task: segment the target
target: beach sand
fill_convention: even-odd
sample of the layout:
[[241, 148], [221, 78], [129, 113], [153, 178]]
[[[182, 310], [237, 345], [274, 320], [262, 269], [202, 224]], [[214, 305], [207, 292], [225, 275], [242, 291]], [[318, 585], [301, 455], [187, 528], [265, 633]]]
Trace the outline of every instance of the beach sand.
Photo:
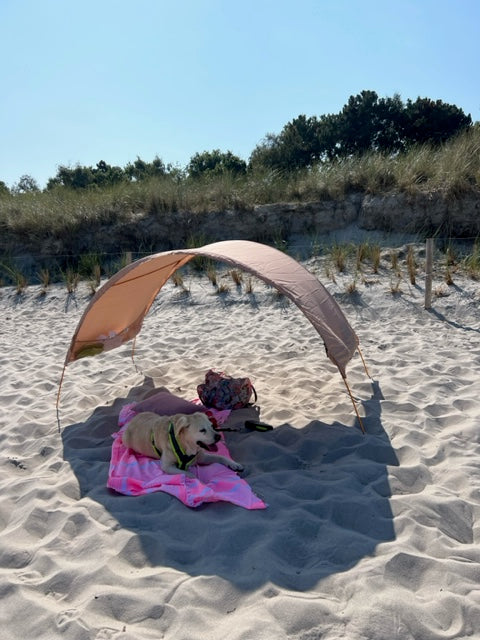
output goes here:
[[[66, 371], [57, 424], [56, 393], [68, 344], [90, 297], [85, 283], [71, 296], [62, 285], [53, 285], [44, 296], [34, 285], [18, 296], [12, 288], [0, 289], [0, 633], [3, 640], [108, 640], [339, 640], [433, 640], [480, 638], [480, 284], [461, 275], [448, 287], [436, 276], [431, 311], [424, 310], [423, 276], [411, 286], [404, 268], [399, 292], [394, 292], [397, 281], [385, 264], [377, 275], [368, 266], [352, 288], [353, 273], [328, 278], [324, 265], [314, 259], [305, 263], [335, 296], [358, 336], [371, 378], [356, 355], [348, 365], [348, 380], [368, 434], [362, 434], [341, 376], [326, 356], [321, 339], [297, 308], [255, 279], [252, 293], [225, 277], [231, 292], [218, 296], [205, 276], [185, 277], [186, 292], [168, 282], [157, 298], [136, 341], [133, 362], [131, 345], [70, 364]], [[106, 488], [112, 440], [120, 409], [162, 386], [185, 399], [196, 398], [196, 387], [210, 367], [251, 378], [257, 390], [261, 419], [274, 426], [273, 432], [227, 432], [226, 439], [232, 456], [247, 467], [242, 477], [269, 507], [253, 512], [223, 501], [192, 509], [163, 492], [137, 497], [123, 496]]]

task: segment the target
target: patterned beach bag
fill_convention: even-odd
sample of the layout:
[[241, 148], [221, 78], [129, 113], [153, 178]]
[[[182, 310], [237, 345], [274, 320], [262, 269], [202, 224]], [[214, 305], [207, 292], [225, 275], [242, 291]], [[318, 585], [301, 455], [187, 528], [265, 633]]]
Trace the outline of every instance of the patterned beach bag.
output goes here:
[[222, 372], [217, 372], [211, 369], [205, 374], [205, 383], [198, 385], [197, 389], [198, 395], [202, 403], [207, 407], [212, 407], [218, 409], [239, 409], [248, 405], [253, 395], [256, 403], [257, 399], [257, 395], [252, 383], [248, 377], [240, 378], [234, 378]]

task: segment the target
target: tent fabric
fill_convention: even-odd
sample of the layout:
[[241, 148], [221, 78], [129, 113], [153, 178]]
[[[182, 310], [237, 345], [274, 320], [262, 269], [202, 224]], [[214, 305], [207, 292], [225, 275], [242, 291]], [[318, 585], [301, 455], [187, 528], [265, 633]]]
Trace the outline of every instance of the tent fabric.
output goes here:
[[294, 259], [282, 252], [267, 245], [250, 241], [232, 240], [214, 243], [197, 248], [166, 251], [143, 258], [126, 266], [109, 279], [95, 294], [79, 322], [67, 353], [65, 365], [80, 358], [113, 349], [134, 338], [140, 330], [144, 319], [157, 294], [173, 273], [196, 256], [202, 256], [231, 265], [251, 273], [275, 288], [295, 303], [312, 324], [323, 340], [327, 355], [338, 368], [342, 376], [346, 379], [346, 367], [358, 347], [358, 339], [337, 303], [317, 278]]

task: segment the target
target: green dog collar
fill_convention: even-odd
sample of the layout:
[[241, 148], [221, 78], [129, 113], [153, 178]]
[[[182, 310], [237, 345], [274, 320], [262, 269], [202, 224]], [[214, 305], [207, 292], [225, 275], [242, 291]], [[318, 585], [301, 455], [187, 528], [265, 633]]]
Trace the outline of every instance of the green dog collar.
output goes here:
[[169, 441], [171, 445], [177, 461], [177, 465], [180, 470], [186, 470], [193, 462], [196, 457], [196, 454], [192, 455], [187, 455], [177, 440], [174, 431], [174, 427], [173, 422], [170, 422], [168, 431]]

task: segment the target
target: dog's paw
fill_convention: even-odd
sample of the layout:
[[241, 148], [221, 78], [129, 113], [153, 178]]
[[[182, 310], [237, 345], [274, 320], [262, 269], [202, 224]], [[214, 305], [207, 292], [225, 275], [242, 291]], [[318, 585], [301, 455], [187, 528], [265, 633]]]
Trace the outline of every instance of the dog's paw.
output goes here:
[[229, 466], [229, 468], [235, 471], [242, 472], [244, 469], [243, 465], [234, 461], [231, 461], [228, 466]]

